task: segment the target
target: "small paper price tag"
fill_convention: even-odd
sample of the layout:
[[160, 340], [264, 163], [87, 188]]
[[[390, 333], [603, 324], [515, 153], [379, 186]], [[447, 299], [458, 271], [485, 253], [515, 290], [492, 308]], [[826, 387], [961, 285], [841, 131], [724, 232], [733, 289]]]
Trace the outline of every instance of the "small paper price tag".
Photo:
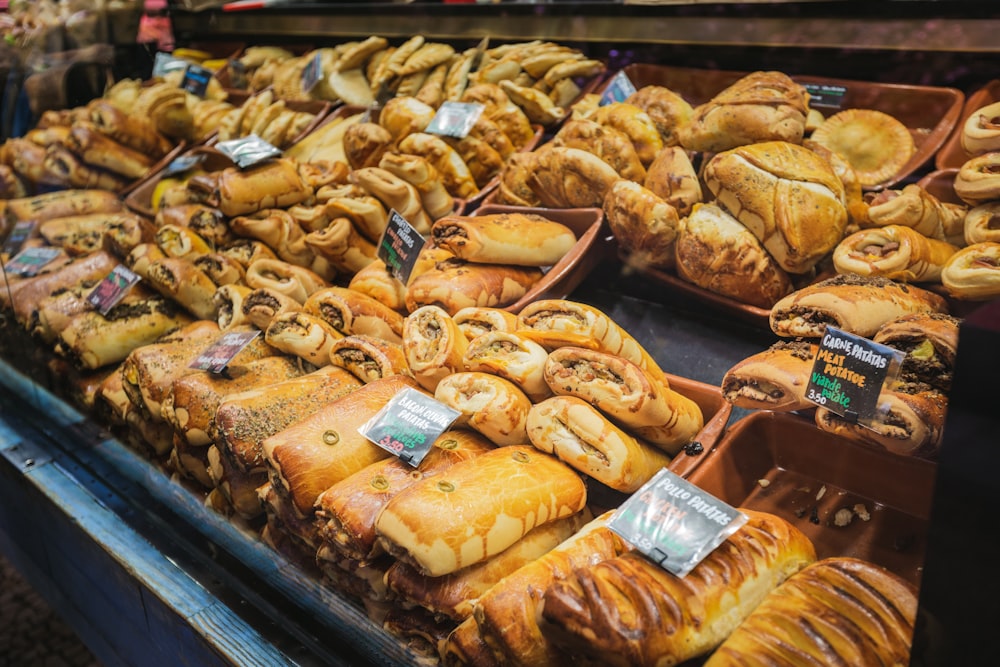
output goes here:
[[812, 107], [842, 108], [843, 100], [847, 90], [846, 86], [827, 84], [805, 84], [804, 86], [809, 94], [809, 106]]
[[215, 146], [218, 150], [228, 156], [239, 167], [243, 169], [282, 155], [282, 151], [255, 134], [251, 134], [245, 137], [219, 142]]
[[307, 63], [302, 72], [302, 88], [307, 93], [311, 91], [323, 76], [321, 54], [318, 50], [312, 59]]
[[479, 103], [466, 103], [451, 101], [445, 101], [440, 106], [426, 129], [426, 133], [461, 138], [467, 136], [482, 114], [485, 107]]
[[905, 355], [900, 351], [827, 325], [817, 352], [806, 390], [806, 398], [853, 422], [868, 426], [877, 423], [884, 417], [879, 407], [879, 398], [883, 387], [887, 380], [898, 375], [899, 367]]
[[127, 294], [131, 287], [140, 281], [141, 277], [123, 265], [117, 265], [87, 296], [87, 302], [94, 306], [102, 315], [106, 315]]
[[170, 162], [161, 173], [161, 178], [165, 178], [186, 172], [198, 166], [205, 159], [206, 155], [202, 153], [179, 156]]
[[599, 106], [604, 106], [612, 103], [623, 102], [636, 91], [636, 87], [624, 71], [618, 71], [612, 78], [606, 86], [599, 101]]
[[248, 331], [239, 331], [226, 333], [206, 349], [188, 366], [194, 369], [206, 370], [215, 373], [222, 373], [233, 358], [248, 344], [261, 334], [261, 330], [252, 330]]
[[7, 263], [5, 270], [9, 273], [27, 277], [35, 276], [46, 265], [62, 253], [61, 248], [43, 246], [24, 248]]
[[683, 577], [687, 574], [714, 549], [746, 523], [748, 518], [745, 514], [698, 488], [664, 467], [616, 510], [607, 525], [610, 529], [637, 548], [641, 553], [675, 575]]
[[206, 94], [209, 82], [213, 75], [213, 71], [196, 64], [189, 64], [185, 71], [180, 87], [198, 97], [203, 98]]
[[401, 215], [394, 208], [390, 213], [388, 223], [379, 244], [377, 251], [378, 258], [384, 262], [393, 276], [406, 286], [419, 254], [426, 242], [423, 236]]
[[438, 438], [460, 416], [460, 412], [414, 389], [404, 389], [393, 397], [384, 407], [359, 429], [360, 433], [372, 442], [395, 455], [413, 467], [417, 467]]
[[237, 59], [230, 59], [227, 63], [227, 67], [229, 75], [229, 87], [237, 89], [246, 89], [249, 85], [248, 80], [246, 75], [247, 71], [244, 63]]
[[163, 52], [157, 52], [154, 57], [153, 69], [151, 73], [153, 77], [161, 78], [174, 71], [183, 71], [189, 66], [190, 62], [181, 58], [174, 57], [170, 54]]
[[5, 255], [10, 256], [16, 255], [22, 248], [27, 239], [30, 238], [37, 226], [37, 221], [33, 220], [24, 220], [16, 222], [4, 242], [2, 251]]

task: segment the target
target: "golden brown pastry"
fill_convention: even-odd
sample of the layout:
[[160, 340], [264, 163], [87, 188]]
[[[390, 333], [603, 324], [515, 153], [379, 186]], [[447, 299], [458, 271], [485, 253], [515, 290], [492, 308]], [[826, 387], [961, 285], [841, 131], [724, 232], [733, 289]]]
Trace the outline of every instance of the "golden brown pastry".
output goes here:
[[234, 514], [243, 519], [252, 520], [264, 514], [264, 509], [260, 501], [257, 490], [260, 485], [266, 481], [266, 474], [259, 472], [247, 473], [239, 469], [225, 456], [221, 454], [218, 447], [213, 444], [208, 447], [206, 454], [206, 468], [213, 489], [209, 496], [214, 502], [216, 510], [226, 515]]
[[352, 179], [385, 205], [386, 210], [394, 210], [415, 228], [420, 233], [425, 235], [429, 233], [432, 220], [423, 207], [420, 192], [411, 183], [380, 167], [366, 167], [352, 172]]
[[847, 224], [847, 214], [843, 184], [826, 161], [810, 150], [789, 142], [764, 142], [741, 147], [717, 154], [704, 166], [704, 181], [718, 202], [754, 233], [782, 268], [791, 273], [806, 273], [841, 240]]
[[531, 266], [550, 266], [555, 264], [573, 248], [577, 240], [572, 230], [564, 225], [541, 215], [513, 212], [467, 216], [447, 216], [436, 221], [431, 230], [432, 239], [436, 245], [469, 262]]
[[273, 318], [282, 313], [302, 310], [302, 304], [296, 300], [278, 291], [268, 288], [253, 288], [250, 292], [243, 296], [241, 304], [244, 319], [262, 331], [266, 330]]
[[303, 311], [294, 311], [278, 315], [271, 319], [264, 334], [266, 343], [287, 354], [302, 359], [317, 367], [330, 364], [330, 351], [335, 341], [342, 339], [344, 335], [320, 317]]
[[638, 105], [625, 101], [607, 103], [599, 107], [587, 117], [606, 127], [612, 127], [625, 134], [633, 145], [638, 156], [643, 166], [648, 167], [664, 147], [662, 138], [656, 125], [649, 114]]
[[481, 190], [491, 183], [503, 167], [504, 158], [496, 149], [483, 139], [470, 133], [460, 138], [450, 137], [445, 138], [446, 143], [452, 146], [462, 160], [468, 167], [476, 186]]
[[[870, 223], [868, 214], [869, 206], [860, 180], [855, 169], [845, 157], [810, 139], [805, 139], [802, 145], [816, 153], [828, 162], [843, 184], [845, 191], [845, 203], [848, 211], [849, 225], [865, 226]], [[816, 112], [822, 121], [822, 114]]]
[[323, 281], [332, 280], [336, 274], [336, 269], [325, 257], [319, 256], [306, 242], [307, 234], [298, 222], [288, 211], [279, 209], [264, 209], [253, 214], [233, 217], [229, 222], [231, 229], [240, 236], [256, 239], [267, 245], [279, 259], [287, 263], [313, 272]]
[[514, 206], [536, 207], [541, 205], [541, 200], [535, 192], [531, 180], [531, 175], [534, 170], [535, 154], [531, 152], [514, 153], [506, 162], [498, 177], [498, 183], [495, 198], [496, 203]]
[[456, 463], [446, 471], [412, 485], [389, 501], [376, 519], [376, 531], [388, 553], [431, 576], [441, 576], [483, 561], [511, 546], [533, 528], [580, 512], [586, 505], [586, 487], [578, 474], [562, 462], [529, 446], [511, 446], [488, 451], [472, 459]]
[[303, 304], [304, 311], [321, 317], [344, 335], [367, 335], [398, 344], [402, 342], [404, 316], [376, 299], [358, 290], [347, 287], [331, 286], [316, 291], [310, 295]]
[[95, 167], [106, 169], [127, 179], [139, 179], [148, 173], [156, 159], [119, 142], [100, 131], [97, 126], [87, 121], [73, 123], [67, 137], [66, 146], [75, 153], [86, 163]]
[[352, 169], [357, 169], [374, 166], [378, 166], [380, 160], [393, 144], [393, 137], [389, 130], [376, 122], [358, 122], [345, 129], [343, 137], [343, 146], [346, 159]]
[[664, 146], [674, 146], [679, 144], [678, 132], [680, 127], [688, 122], [693, 115], [695, 109], [680, 95], [666, 87], [657, 85], [644, 85], [626, 98], [625, 102], [637, 106], [647, 113], [654, 124], [661, 137]]
[[907, 383], [924, 383], [946, 394], [950, 390], [959, 335], [959, 318], [944, 313], [918, 313], [900, 317], [890, 321], [881, 327], [872, 338], [874, 342], [888, 345], [905, 353], [900, 370], [900, 380]]
[[673, 265], [674, 245], [681, 223], [679, 212], [672, 205], [650, 190], [636, 182], [620, 178], [609, 190], [603, 202], [602, 206], [609, 225], [622, 250], [628, 253], [629, 265], [665, 267]]
[[944, 298], [932, 292], [914, 286], [896, 282], [880, 276], [865, 277], [854, 274], [841, 274], [834, 277], [803, 287], [782, 298], [772, 307], [769, 320], [772, 331], [780, 336], [820, 338], [827, 323], [857, 336], [870, 337], [886, 322], [902, 315], [919, 312], [949, 312]]
[[960, 130], [960, 143], [966, 154], [971, 157], [1000, 150], [1000, 125], [996, 122], [1000, 114], [1000, 103], [995, 102], [986, 105], [976, 110], [966, 118]]
[[406, 294], [406, 307], [411, 312], [425, 305], [437, 305], [450, 314], [466, 307], [504, 307], [516, 302], [525, 295], [530, 288], [542, 278], [543, 274], [539, 267], [474, 263], [452, 257], [435, 264], [434, 268], [411, 277]]
[[575, 148], [589, 152], [606, 162], [623, 178], [638, 182], [644, 181], [646, 177], [646, 168], [629, 136], [613, 126], [601, 124], [591, 119], [572, 119], [565, 122], [547, 146], [570, 148]]
[[52, 144], [45, 149], [42, 167], [47, 175], [39, 181], [53, 183], [72, 188], [92, 188], [116, 191], [123, 189], [133, 180], [99, 167], [92, 166], [85, 162], [75, 153], [63, 144]]
[[37, 226], [37, 233], [48, 245], [60, 247], [71, 256], [85, 255], [103, 247], [104, 232], [112, 225], [139, 224], [140, 217], [127, 211], [115, 213], [97, 213], [59, 217], [40, 222]]
[[200, 269], [189, 258], [168, 256], [153, 262], [148, 266], [144, 279], [153, 289], [182, 307], [197, 318], [212, 320], [216, 318], [214, 295], [218, 287], [205, 272]]
[[350, 219], [357, 231], [371, 243], [379, 243], [388, 223], [389, 212], [384, 204], [376, 197], [369, 195], [366, 190], [361, 189], [362, 194], [357, 194], [349, 196], [341, 195], [324, 200], [326, 214], [332, 219], [343, 217]]
[[540, 345], [511, 331], [503, 331], [493, 330], [471, 339], [463, 356], [465, 370], [491, 373], [511, 381], [521, 389], [533, 403], [537, 402], [551, 396], [552, 391], [546, 381], [544, 373], [548, 352]]
[[667, 146], [658, 153], [653, 161], [648, 167], [646, 177], [643, 184], [646, 188], [673, 206], [681, 217], [689, 215], [695, 204], [703, 201], [702, 185], [686, 150], [676, 146]]
[[490, 308], [468, 307], [458, 311], [451, 317], [470, 341], [483, 334], [494, 331], [513, 332], [517, 326], [517, 316], [512, 312], [499, 308]]
[[480, 189], [467, 164], [458, 152], [441, 137], [421, 131], [410, 134], [397, 143], [399, 151], [423, 157], [435, 168], [442, 179], [447, 190], [453, 197], [467, 199], [477, 195]]
[[892, 178], [904, 167], [916, 151], [916, 146], [908, 128], [899, 120], [892, 115], [872, 109], [851, 108], [840, 111], [827, 118], [810, 136], [811, 140], [845, 157], [854, 169], [863, 187], [874, 186]]
[[347, 370], [365, 384], [390, 375], [399, 374], [411, 375], [401, 344], [373, 336], [361, 334], [351, 334], [332, 342], [329, 353], [329, 363]]
[[109, 274], [118, 262], [110, 253], [103, 250], [97, 250], [85, 256], [75, 258], [61, 265], [57, 264], [53, 270], [30, 277], [16, 278], [4, 272], [0, 287], [0, 302], [7, 308], [12, 309], [18, 322], [25, 326], [31, 320], [31, 316], [41, 299], [63, 289], [87, 282], [95, 284]]
[[419, 193], [423, 207], [432, 220], [436, 220], [452, 212], [455, 208], [455, 200], [446, 188], [444, 180], [430, 161], [421, 156], [387, 151], [376, 165], [405, 180], [415, 187]]
[[155, 242], [155, 234], [156, 228], [152, 222], [141, 216], [123, 216], [109, 220], [102, 234], [102, 247], [123, 261], [131, 251], [138, 245], [145, 243]]
[[950, 257], [941, 272], [941, 282], [952, 297], [968, 300], [989, 300], [1000, 294], [1000, 242], [983, 241], [961, 249]]
[[681, 579], [637, 552], [630, 552], [575, 571], [564, 580], [557, 581], [546, 591], [542, 610], [543, 628], [563, 650], [606, 665], [656, 665], [677, 664], [714, 650], [771, 591], [789, 577], [817, 559], [815, 549], [807, 537], [795, 527], [775, 515], [744, 509], [750, 520]]
[[173, 148], [173, 143], [159, 132], [150, 118], [134, 113], [128, 113], [107, 99], [95, 99], [87, 105], [89, 120], [99, 131], [119, 143], [155, 159], [161, 158]]
[[591, 152], [577, 148], [553, 146], [537, 151], [534, 156], [528, 182], [533, 192], [543, 206], [558, 208], [600, 207], [611, 187], [621, 178], [613, 167]]
[[[497, 83], [478, 83], [465, 89], [461, 94], [460, 101], [468, 103], [482, 103], [485, 107], [483, 116], [497, 123], [503, 132], [508, 136], [515, 147], [520, 150], [533, 140], [535, 133], [532, 122], [521, 107], [513, 102], [504, 90]], [[449, 99], [459, 99], [450, 96]]]
[[396, 278], [382, 260], [377, 259], [370, 264], [356, 273], [349, 281], [348, 288], [367, 295], [389, 308], [398, 312], [406, 312], [406, 286]]
[[815, 405], [805, 397], [818, 346], [806, 341], [779, 341], [761, 352], [751, 355], [735, 364], [726, 371], [720, 384], [723, 397], [737, 407], [748, 409], [763, 409], [777, 411], [791, 411], [811, 409]]
[[991, 152], [973, 157], [963, 163], [955, 177], [953, 185], [955, 193], [961, 200], [971, 206], [977, 206], [984, 203], [1000, 199], [1000, 176], [997, 172], [1000, 164], [1000, 152]]
[[525, 394], [516, 384], [499, 376], [484, 372], [465, 371], [452, 373], [443, 378], [437, 383], [434, 393], [436, 399], [461, 413], [454, 423], [465, 425], [481, 433], [497, 446], [511, 446], [527, 444], [526, 421], [532, 403]]
[[282, 208], [301, 203], [314, 194], [299, 173], [294, 160], [286, 158], [280, 158], [242, 170], [235, 167], [223, 169], [218, 178], [219, 209], [228, 217], [244, 215], [271, 208]]
[[3, 200], [0, 204], [0, 213], [6, 221], [18, 221], [32, 219], [40, 221], [66, 216], [105, 212], [112, 213], [126, 210], [124, 202], [118, 194], [102, 190], [82, 189], [65, 189], [40, 194]]
[[485, 642], [473, 617], [469, 617], [453, 629], [446, 638], [438, 643], [438, 653], [442, 664], [451, 667], [458, 667], [464, 665], [478, 665], [482, 667], [499, 667], [501, 664], [496, 655]]
[[254, 260], [246, 269], [246, 284], [255, 289], [267, 289], [284, 295], [302, 304], [314, 293], [329, 286], [328, 282], [319, 275], [307, 268], [278, 259], [265, 259]]
[[448, 375], [464, 370], [464, 355], [468, 345], [468, 340], [458, 327], [448, 312], [438, 306], [428, 305], [416, 309], [407, 316], [403, 325], [402, 340], [402, 348], [410, 371], [419, 384], [428, 391], [434, 392], [439, 382]]
[[910, 227], [899, 225], [890, 225], [883, 227], [861, 230], [844, 238], [834, 249], [832, 257], [834, 266], [839, 273], [852, 273], [864, 276], [879, 275], [889, 279], [904, 282], [939, 282], [942, 269], [948, 259], [960, 249], [946, 242], [925, 236]]
[[909, 663], [918, 603], [917, 591], [912, 585], [884, 568], [869, 562], [850, 557], [832, 557], [817, 561], [790, 577], [770, 593], [705, 662], [706, 667], [723, 667], [787, 662], [793, 660], [802, 664], [904, 665]]
[[337, 273], [352, 275], [375, 260], [377, 251], [375, 246], [359, 233], [349, 218], [339, 217], [332, 220], [321, 230], [309, 232], [304, 239], [307, 246], [317, 255], [327, 260]]
[[676, 271], [679, 277], [700, 287], [733, 299], [739, 302], [766, 309], [793, 290], [791, 279], [749, 230], [725, 210], [714, 203], [697, 204], [690, 216], [684, 220], [674, 246]]
[[964, 243], [956, 243], [956, 245], [971, 245], [985, 241], [994, 242], [1000, 242], [1000, 201], [988, 202], [974, 207], [968, 210], [963, 220], [963, 237]]
[[214, 252], [192, 258], [194, 265], [201, 270], [218, 286], [229, 285], [245, 286], [245, 268], [233, 258], [218, 252]]
[[[900, 225], [912, 228], [924, 236], [941, 240], [964, 235], [964, 214], [967, 209], [959, 205], [946, 204], [917, 184], [908, 184], [901, 190], [884, 190], [870, 199], [868, 207], [868, 224], [878, 226]], [[962, 228], [962, 232], [958, 233], [958, 228]]]

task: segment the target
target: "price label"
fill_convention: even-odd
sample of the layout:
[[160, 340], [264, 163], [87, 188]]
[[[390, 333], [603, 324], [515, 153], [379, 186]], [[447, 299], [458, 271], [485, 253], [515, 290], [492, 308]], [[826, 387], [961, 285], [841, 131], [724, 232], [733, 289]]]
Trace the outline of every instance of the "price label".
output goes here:
[[390, 213], [388, 223], [379, 244], [377, 251], [378, 258], [384, 262], [394, 277], [406, 285], [412, 272], [418, 256], [426, 241], [422, 235], [401, 215], [393, 209]]
[[226, 333], [206, 349], [190, 364], [190, 368], [210, 371], [214, 373], [222, 373], [234, 357], [260, 334], [261, 330], [251, 330]]
[[215, 146], [218, 150], [226, 155], [240, 168], [244, 169], [282, 155], [282, 151], [254, 133], [245, 137], [219, 142]]
[[304, 91], [308, 93], [314, 88], [323, 76], [321, 55], [318, 50], [312, 59], [307, 63], [302, 72], [302, 86]]
[[200, 98], [204, 98], [210, 81], [213, 75], [213, 71], [196, 64], [190, 64], [185, 70], [180, 87]]
[[203, 162], [206, 156], [204, 153], [179, 156], [173, 160], [166, 166], [161, 174], [161, 178], [165, 178], [186, 172], [196, 167]]
[[170, 54], [163, 52], [157, 52], [154, 57], [154, 61], [151, 76], [161, 78], [174, 71], [185, 71], [190, 64], [190, 62], [184, 59], [175, 57]]
[[227, 67], [230, 81], [229, 86], [236, 89], [245, 89], [249, 87], [249, 83], [247, 77], [247, 72], [245, 64], [239, 60], [235, 59], [230, 59], [227, 63]]
[[106, 316], [111, 309], [120, 302], [123, 297], [127, 294], [131, 287], [140, 281], [141, 277], [123, 265], [117, 265], [87, 296], [87, 302], [94, 306], [101, 314]]
[[4, 243], [2, 252], [8, 256], [16, 255], [22, 248], [27, 239], [30, 238], [37, 226], [37, 221], [33, 220], [23, 220], [15, 223]]
[[479, 103], [466, 103], [451, 101], [445, 101], [440, 106], [425, 131], [429, 133], [458, 138], [462, 138], [468, 135], [472, 128], [481, 116], [485, 107]]
[[682, 577], [686, 575], [714, 549], [746, 523], [749, 517], [664, 468], [616, 509], [608, 524], [609, 528], [667, 571]]
[[44, 266], [62, 254], [61, 248], [42, 246], [25, 248], [19, 252], [8, 262], [5, 268], [7, 272], [22, 276], [29, 277], [37, 275]]
[[599, 101], [599, 106], [604, 106], [612, 103], [623, 102], [636, 92], [636, 87], [624, 71], [618, 71], [611, 79], [606, 86]]
[[846, 86], [825, 84], [805, 84], [804, 86], [809, 94], [809, 107], [822, 107], [839, 109], [842, 108], [843, 100], [847, 90]]
[[375, 415], [358, 430], [361, 434], [375, 444], [392, 453], [411, 466], [417, 467], [438, 438], [460, 416], [460, 412], [417, 390], [407, 388], [398, 393]]

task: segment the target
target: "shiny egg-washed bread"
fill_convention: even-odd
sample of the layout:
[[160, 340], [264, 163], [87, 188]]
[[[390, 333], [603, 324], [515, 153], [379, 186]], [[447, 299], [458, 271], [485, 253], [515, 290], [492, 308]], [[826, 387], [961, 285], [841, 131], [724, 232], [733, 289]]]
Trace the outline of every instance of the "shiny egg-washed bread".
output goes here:
[[805, 395], [818, 346], [805, 340], [778, 341], [765, 350], [751, 355], [739, 361], [726, 371], [720, 384], [723, 397], [735, 406], [747, 409], [763, 409], [777, 411], [790, 411], [810, 409], [815, 405], [806, 399]]
[[526, 431], [527, 416], [532, 406], [530, 399], [516, 384], [492, 373], [476, 371], [463, 371], [453, 373], [442, 379], [437, 385], [434, 393], [435, 399], [461, 413], [454, 423], [475, 429], [499, 446], [509, 446], [527, 444], [529, 440]]
[[563, 224], [537, 214], [511, 212], [471, 216], [448, 216], [435, 222], [431, 230], [435, 244], [453, 253], [456, 257], [473, 262], [493, 264], [506, 264], [541, 267], [554, 265], [573, 248], [577, 240], [572, 230]]
[[904, 282], [939, 282], [942, 269], [948, 259], [960, 249], [944, 241], [927, 237], [911, 228], [900, 225], [889, 225], [884, 227], [860, 230], [843, 238], [834, 249], [832, 257], [834, 266], [839, 273], [852, 273], [860, 275], [877, 275]]
[[633, 181], [622, 179], [616, 181], [605, 196], [602, 207], [612, 232], [623, 251], [629, 253], [629, 264], [641, 266], [667, 267], [673, 264], [674, 246], [681, 223], [680, 215], [676, 208], [651, 190]]
[[949, 259], [942, 270], [941, 280], [950, 295], [959, 299], [978, 300], [987, 300], [1000, 295], [1000, 242], [984, 241], [962, 248]]
[[335, 341], [331, 347], [329, 355], [331, 364], [347, 370], [365, 384], [394, 374], [410, 375], [409, 368], [401, 344], [388, 341], [378, 337], [361, 334], [352, 334]]
[[[463, 356], [464, 365], [467, 370], [492, 373], [512, 382], [520, 388], [533, 403], [551, 396], [552, 392], [544, 378], [544, 370], [548, 353], [542, 346], [512, 331], [491, 330], [469, 339], [469, 344]], [[460, 331], [462, 327], [457, 316], [453, 318]]]
[[875, 342], [891, 346], [907, 354], [900, 368], [900, 379], [905, 382], [923, 382], [947, 393], [950, 388], [958, 343], [960, 318], [943, 313], [919, 313], [902, 316], [890, 321], [881, 327], [871, 339]]

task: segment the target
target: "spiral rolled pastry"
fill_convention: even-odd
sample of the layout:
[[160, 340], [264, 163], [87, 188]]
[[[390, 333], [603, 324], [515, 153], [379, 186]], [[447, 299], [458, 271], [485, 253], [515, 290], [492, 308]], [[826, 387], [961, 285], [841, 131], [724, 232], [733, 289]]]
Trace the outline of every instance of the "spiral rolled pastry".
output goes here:
[[199, 319], [215, 320], [216, 315], [214, 296], [218, 287], [205, 272], [198, 268], [190, 259], [183, 257], [165, 257], [154, 262], [150, 265], [144, 278], [156, 291], [178, 304]]
[[995, 102], [978, 109], [968, 117], [962, 127], [960, 138], [961, 144], [968, 156], [975, 156], [1000, 150], [1000, 102]]
[[553, 394], [546, 381], [544, 373], [548, 353], [541, 345], [519, 335], [515, 332], [491, 331], [471, 340], [464, 355], [465, 368], [470, 371], [480, 371], [494, 374], [509, 380], [521, 388], [533, 403], [545, 399]]
[[352, 334], [336, 340], [330, 348], [329, 357], [332, 364], [346, 370], [365, 383], [396, 374], [411, 375], [402, 346], [377, 337], [361, 334]]
[[321, 230], [309, 232], [305, 238], [305, 243], [318, 255], [326, 259], [337, 271], [353, 275], [376, 259], [376, 246], [357, 231], [348, 217], [337, 217]]
[[273, 318], [278, 315], [285, 312], [302, 310], [302, 304], [293, 298], [273, 289], [264, 287], [254, 289], [243, 297], [242, 304], [243, 317], [260, 330], [265, 331]]
[[984, 203], [969, 209], [964, 219], [964, 238], [966, 246], [986, 241], [1000, 242], [1000, 201]]
[[499, 447], [529, 444], [529, 440], [526, 429], [528, 413], [532, 406], [530, 399], [514, 383], [499, 376], [484, 372], [466, 371], [453, 373], [442, 379], [436, 386], [434, 395], [437, 400], [460, 412], [455, 424], [467, 426], [479, 432]]
[[271, 319], [265, 331], [265, 341], [282, 352], [305, 360], [318, 367], [330, 364], [330, 353], [333, 343], [344, 336], [322, 319], [303, 311], [294, 311], [281, 314]]
[[1000, 243], [985, 241], [962, 248], [951, 257], [942, 269], [941, 282], [953, 297], [969, 300], [988, 300], [1000, 295]]
[[403, 348], [411, 373], [421, 386], [431, 392], [435, 391], [439, 382], [450, 374], [465, 370], [464, 355], [468, 347], [468, 340], [448, 313], [438, 306], [428, 305], [414, 310], [406, 319], [403, 326], [402, 341]]
[[295, 218], [286, 210], [276, 209], [267, 209], [248, 215], [235, 217], [230, 220], [230, 227], [238, 235], [257, 239], [271, 248], [278, 258], [286, 262], [309, 269], [325, 280], [332, 280], [336, 274], [336, 268], [324, 257], [318, 255], [306, 242], [306, 233]]
[[917, 184], [908, 184], [901, 190], [885, 190], [875, 195], [869, 200], [868, 213], [868, 222], [873, 226], [882, 227], [892, 225], [908, 226], [926, 237], [945, 240], [946, 230], [960, 226], [957, 220], [964, 220], [965, 207], [947, 206], [936, 197]]
[[500, 308], [478, 307], [467, 307], [459, 310], [452, 317], [466, 336], [471, 341], [481, 335], [493, 331], [513, 332], [517, 327], [517, 316], [509, 311]]
[[310, 295], [319, 290], [329, 286], [323, 278], [306, 268], [280, 260], [262, 259], [253, 262], [246, 270], [246, 282], [248, 286], [255, 288], [268, 288], [281, 293], [293, 299], [301, 304], [305, 302]]
[[424, 208], [420, 193], [415, 186], [391, 172], [380, 167], [366, 167], [352, 172], [352, 181], [358, 184], [384, 204], [387, 210], [394, 210], [405, 219], [419, 232], [426, 235], [430, 232], [432, 220]]
[[1000, 152], [990, 152], [969, 159], [960, 167], [953, 184], [954, 190], [958, 197], [971, 206], [976, 206], [986, 202], [1000, 199]]
[[344, 335], [360, 334], [367, 335], [398, 344], [402, 342], [404, 316], [369, 295], [348, 287], [332, 286], [314, 292], [303, 304], [303, 310], [321, 317]]
[[216, 320], [221, 330], [226, 331], [239, 326], [249, 324], [249, 320], [243, 312], [243, 301], [248, 294], [253, 291], [249, 286], [236, 284], [227, 284], [219, 287], [213, 296], [213, 300], [216, 310]]
[[879, 275], [894, 280], [905, 282], [936, 282], [940, 280], [942, 268], [951, 256], [958, 251], [958, 247], [942, 241], [924, 236], [912, 228], [899, 225], [890, 225], [885, 227], [861, 230], [843, 239], [833, 251], [833, 263], [839, 273], [852, 273], [865, 276]]

